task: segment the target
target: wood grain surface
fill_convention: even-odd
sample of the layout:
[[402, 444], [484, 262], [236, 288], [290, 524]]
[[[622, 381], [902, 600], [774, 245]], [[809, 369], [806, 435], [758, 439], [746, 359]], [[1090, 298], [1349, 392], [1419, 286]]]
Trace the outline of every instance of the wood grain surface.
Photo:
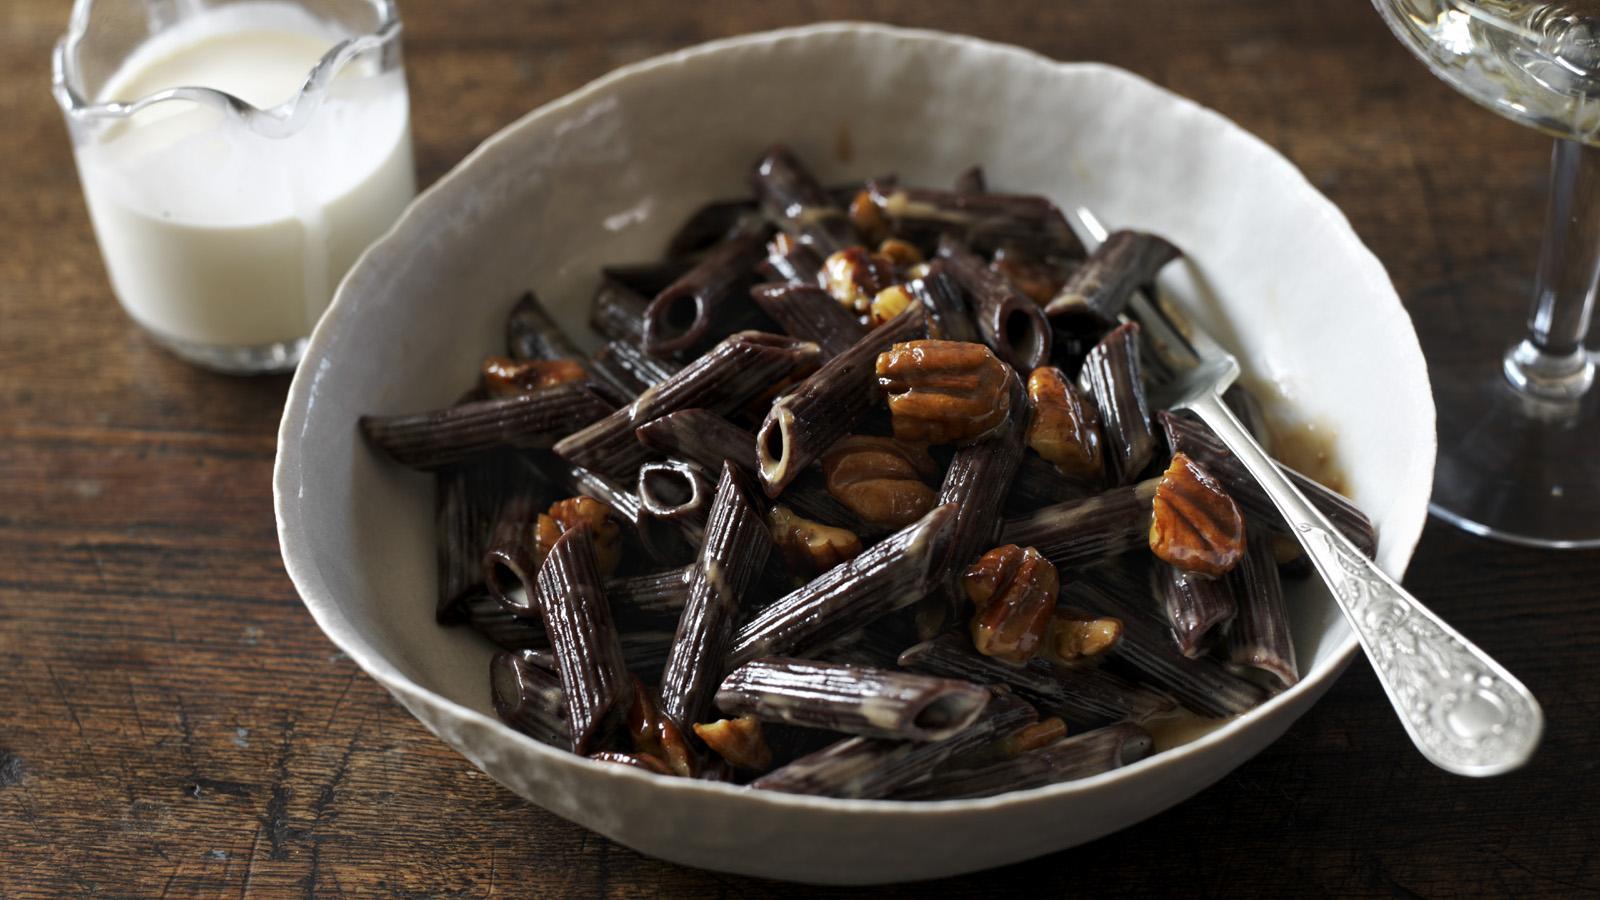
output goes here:
[[[8, 0], [0, 6], [0, 896], [536, 895], [540, 897], [1183, 894], [1233, 897], [1600, 895], [1599, 553], [1542, 553], [1483, 542], [1431, 522], [1406, 582], [1523, 678], [1543, 700], [1550, 722], [1541, 755], [1525, 770], [1492, 781], [1463, 781], [1430, 768], [1411, 748], [1363, 662], [1278, 743], [1184, 805], [1088, 846], [999, 870], [899, 889], [823, 891], [689, 870], [640, 856], [533, 807], [492, 783], [419, 725], [324, 639], [300, 605], [279, 561], [268, 481], [285, 378], [238, 380], [192, 370], [151, 345], [120, 313], [105, 280], [48, 80], [50, 48], [68, 18], [64, 0]], [[1439, 392], [1452, 391], [1493, 355], [1522, 318], [1542, 213], [1547, 140], [1484, 112], [1427, 75], [1360, 0], [1088, 0], [1084, 2], [518, 2], [402, 0], [420, 176], [429, 183], [505, 122], [619, 65], [716, 36], [831, 18], [869, 19], [958, 31], [1025, 45], [1055, 58], [1099, 60], [1125, 67], [1223, 112], [1285, 153], [1344, 210], [1390, 271], [1419, 325]]]

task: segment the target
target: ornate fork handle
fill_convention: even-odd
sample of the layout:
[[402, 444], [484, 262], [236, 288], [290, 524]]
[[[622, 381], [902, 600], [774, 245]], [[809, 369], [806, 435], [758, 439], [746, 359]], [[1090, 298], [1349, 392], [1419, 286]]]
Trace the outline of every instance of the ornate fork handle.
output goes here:
[[1533, 754], [1543, 730], [1543, 712], [1531, 693], [1510, 673], [1440, 619], [1358, 551], [1277, 468], [1214, 390], [1184, 404], [1201, 417], [1248, 469], [1290, 525], [1356, 633], [1383, 686], [1416, 746], [1437, 766], [1462, 775], [1489, 776], [1517, 768]]

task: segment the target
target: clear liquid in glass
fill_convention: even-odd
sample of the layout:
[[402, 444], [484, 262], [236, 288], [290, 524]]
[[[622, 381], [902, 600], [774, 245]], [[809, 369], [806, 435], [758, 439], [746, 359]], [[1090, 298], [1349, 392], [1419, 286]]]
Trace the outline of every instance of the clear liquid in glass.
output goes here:
[[1400, 0], [1386, 9], [1391, 26], [1441, 77], [1474, 100], [1510, 118], [1553, 135], [1592, 144], [1600, 141], [1600, 3], [1595, 0], [1566, 0], [1562, 2], [1531, 2], [1527, 0]]

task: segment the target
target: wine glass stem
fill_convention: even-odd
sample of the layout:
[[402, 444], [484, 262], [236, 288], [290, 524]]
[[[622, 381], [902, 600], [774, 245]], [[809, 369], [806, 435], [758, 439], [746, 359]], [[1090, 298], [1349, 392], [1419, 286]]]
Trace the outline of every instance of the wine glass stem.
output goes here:
[[1594, 382], [1594, 364], [1584, 345], [1600, 280], [1600, 149], [1570, 140], [1557, 140], [1553, 151], [1548, 214], [1538, 268], [1536, 293], [1527, 336], [1504, 356], [1504, 371], [1512, 386], [1523, 394], [1540, 400], [1572, 401], [1586, 393]]

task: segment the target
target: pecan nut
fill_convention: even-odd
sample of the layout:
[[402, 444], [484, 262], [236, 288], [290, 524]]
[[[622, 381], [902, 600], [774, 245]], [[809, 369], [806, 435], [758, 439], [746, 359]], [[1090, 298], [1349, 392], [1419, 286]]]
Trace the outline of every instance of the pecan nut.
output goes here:
[[536, 537], [541, 561], [563, 533], [581, 522], [587, 522], [592, 530], [597, 561], [601, 577], [609, 577], [616, 572], [621, 560], [621, 529], [610, 507], [603, 502], [587, 496], [579, 496], [558, 501], [552, 505], [546, 513], [539, 516], [536, 525]]
[[878, 292], [871, 302], [870, 307], [871, 326], [875, 328], [889, 321], [897, 316], [912, 304], [912, 299], [903, 286], [891, 285]]
[[1150, 548], [1157, 557], [1178, 569], [1212, 577], [1220, 577], [1235, 567], [1245, 553], [1244, 523], [1238, 506], [1210, 473], [1181, 453], [1175, 453], [1169, 467], [1160, 479], [1154, 496], [1149, 541]]
[[895, 267], [896, 271], [904, 272], [914, 266], [925, 261], [924, 256], [916, 246], [907, 241], [896, 238], [888, 238], [880, 243], [877, 250], [877, 255], [886, 260]]
[[896, 438], [927, 443], [972, 443], [986, 436], [1006, 422], [1011, 406], [1011, 369], [982, 344], [939, 340], [919, 340], [895, 345], [877, 357], [876, 373], [880, 387], [887, 394]]
[[1023, 548], [1011, 544], [993, 548], [966, 570], [962, 579], [964, 590], [977, 608], [970, 623], [974, 647], [982, 654], [1015, 663], [1025, 663], [1035, 654], [1050, 622], [1058, 594], [1059, 580], [1055, 567], [1032, 547]]
[[872, 253], [864, 247], [854, 246], [833, 253], [825, 261], [823, 267], [824, 288], [843, 306], [856, 313], [868, 313], [872, 297], [894, 281], [894, 267], [887, 259]]
[[583, 380], [587, 375], [581, 364], [571, 359], [537, 359], [515, 360], [505, 357], [488, 357], [483, 362], [480, 375], [485, 392], [490, 398], [506, 398], [564, 383]]
[[1104, 473], [1102, 447], [1097, 413], [1093, 404], [1085, 403], [1077, 388], [1056, 367], [1040, 367], [1029, 373], [1027, 389], [1035, 411], [1027, 432], [1027, 444], [1066, 475], [1076, 480], [1093, 483], [1101, 481]]
[[693, 727], [694, 731], [707, 746], [730, 765], [742, 769], [763, 771], [771, 765], [773, 754], [764, 737], [759, 720], [752, 716], [745, 716], [734, 719], [723, 719], [710, 723], [696, 723]]
[[672, 774], [693, 778], [696, 769], [694, 754], [682, 732], [673, 720], [661, 712], [655, 698], [639, 679], [634, 677], [634, 699], [626, 718], [627, 731], [633, 750], [638, 754], [655, 758], [665, 762]]
[[836, 442], [823, 454], [822, 465], [828, 492], [866, 522], [899, 528], [919, 519], [931, 509], [938, 493], [923, 480], [937, 475], [938, 468], [925, 448], [886, 437], [851, 435]]
[[825, 525], [798, 515], [784, 505], [777, 505], [768, 513], [767, 522], [776, 546], [791, 571], [798, 574], [817, 575], [857, 556], [863, 548], [859, 537], [847, 529]]
[[889, 223], [873, 199], [871, 191], [863, 189], [854, 196], [849, 206], [848, 217], [859, 235], [871, 244], [884, 240], [889, 231]]
[[1048, 648], [1051, 655], [1059, 661], [1068, 662], [1101, 657], [1116, 647], [1123, 635], [1123, 623], [1118, 618], [1100, 617], [1075, 611], [1057, 611], [1053, 617], [1048, 630]]

